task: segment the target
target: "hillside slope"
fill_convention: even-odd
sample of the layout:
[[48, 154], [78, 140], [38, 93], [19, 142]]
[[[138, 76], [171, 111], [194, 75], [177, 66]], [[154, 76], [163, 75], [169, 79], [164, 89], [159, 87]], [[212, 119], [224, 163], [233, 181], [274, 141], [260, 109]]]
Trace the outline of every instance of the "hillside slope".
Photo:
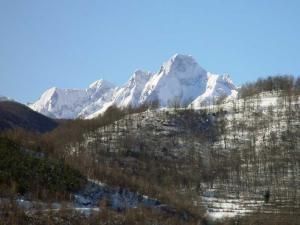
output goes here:
[[[155, 187], [166, 188], [171, 187], [178, 200], [182, 194], [185, 200], [189, 200], [205, 206], [211, 211], [210, 215], [217, 217], [228, 215], [243, 215], [259, 210], [263, 212], [276, 213], [285, 209], [300, 210], [299, 193], [300, 177], [299, 96], [293, 96], [283, 92], [268, 92], [218, 105], [208, 106], [198, 110], [185, 109], [169, 110], [157, 110], [129, 115], [111, 124], [86, 133], [84, 142], [69, 144], [64, 151], [71, 162], [82, 161], [82, 157], [78, 158], [84, 151], [85, 158], [84, 165], [95, 165], [95, 172], [100, 180], [137, 189], [152, 196], [156, 196]], [[265, 200], [265, 193], [269, 193], [268, 200]], [[107, 170], [115, 172], [105, 174]]]
[[38, 132], [42, 133], [53, 130], [58, 124], [57, 122], [41, 114], [34, 111], [28, 107], [22, 104], [16, 102], [10, 101], [0, 101], [0, 131], [17, 128], [22, 128], [29, 131]]

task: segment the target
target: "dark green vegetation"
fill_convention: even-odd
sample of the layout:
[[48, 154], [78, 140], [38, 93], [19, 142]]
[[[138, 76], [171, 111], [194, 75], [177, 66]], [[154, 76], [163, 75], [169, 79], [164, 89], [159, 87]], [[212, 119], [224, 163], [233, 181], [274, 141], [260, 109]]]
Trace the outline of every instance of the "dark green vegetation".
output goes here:
[[23, 149], [11, 141], [0, 137], [0, 196], [9, 196], [17, 194], [24, 195], [30, 195], [30, 197], [37, 198], [47, 199], [51, 196], [58, 198], [68, 196], [68, 193], [72, 191], [78, 190], [85, 180], [77, 171], [65, 165], [61, 162], [59, 162], [45, 158], [42, 154]]
[[11, 129], [21, 128], [33, 132], [41, 132], [41, 133], [53, 130], [55, 128], [58, 126], [57, 122], [47, 117], [32, 110], [26, 106], [16, 102], [10, 101], [0, 101], [0, 131]]
[[[244, 85], [241, 89], [239, 99], [232, 103], [222, 104], [202, 110], [177, 109], [167, 111], [153, 110], [147, 111], [147, 105], [137, 109], [119, 109], [112, 106], [104, 115], [92, 120], [76, 120], [66, 122], [51, 132], [44, 134], [35, 134], [19, 130], [10, 130], [1, 135], [27, 148], [44, 153], [62, 163], [55, 163], [58, 167], [64, 163], [78, 171], [86, 177], [98, 180], [112, 186], [118, 186], [147, 195], [170, 206], [171, 212], [166, 213], [147, 209], [134, 209], [121, 213], [117, 213], [105, 208], [102, 212], [87, 219], [78, 213], [62, 211], [56, 214], [32, 215], [19, 214], [20, 220], [16, 222], [12, 212], [20, 212], [5, 206], [7, 224], [38, 224], [185, 224], [213, 224], [204, 217], [205, 211], [200, 197], [208, 189], [213, 189], [216, 197], [230, 197], [264, 202], [257, 210], [242, 217], [213, 222], [219, 225], [239, 224], [244, 225], [299, 224], [300, 186], [300, 113], [298, 79], [288, 76], [277, 76]], [[73, 189], [71, 185], [57, 185], [68, 191]], [[265, 104], [264, 100], [273, 101], [275, 105]], [[52, 170], [60, 175], [62, 170]], [[19, 157], [16, 161], [24, 160]]]

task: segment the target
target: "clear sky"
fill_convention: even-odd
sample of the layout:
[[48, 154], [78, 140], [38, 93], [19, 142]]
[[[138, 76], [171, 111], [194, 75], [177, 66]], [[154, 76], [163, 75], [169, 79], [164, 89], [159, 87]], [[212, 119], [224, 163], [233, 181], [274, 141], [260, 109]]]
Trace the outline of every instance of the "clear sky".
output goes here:
[[218, 73], [228, 73], [237, 85], [264, 76], [274, 74], [289, 74], [300, 75], [300, 0], [160, 0], [17, 0], [0, 0], [0, 94], [8, 96], [23, 102], [34, 101], [48, 88], [53, 86], [65, 88], [84, 88], [97, 79], [103, 78], [119, 85], [124, 84], [136, 69], [143, 69], [156, 72], [162, 63], [175, 53], [192, 54], [202, 67], [211, 72]]

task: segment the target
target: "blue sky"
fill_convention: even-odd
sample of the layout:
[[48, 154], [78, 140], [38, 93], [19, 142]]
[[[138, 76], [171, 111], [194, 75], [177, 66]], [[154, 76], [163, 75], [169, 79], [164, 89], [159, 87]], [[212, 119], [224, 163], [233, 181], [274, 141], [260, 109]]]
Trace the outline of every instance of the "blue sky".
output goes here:
[[186, 0], [182, 1], [169, 0], [58, 0], [0, 0], [0, 94], [8, 96], [23, 102], [34, 101], [48, 88], [53, 86], [65, 88], [84, 88], [97, 79], [103, 78], [119, 85], [124, 83], [136, 69], [143, 69], [151, 71], [157, 71], [162, 63], [175, 53], [192, 54], [201, 66], [209, 71], [217, 73], [229, 73], [234, 82], [238, 85], [246, 81], [254, 80], [258, 77], [273, 74], [289, 74], [300, 75], [300, 1], [286, 0]]

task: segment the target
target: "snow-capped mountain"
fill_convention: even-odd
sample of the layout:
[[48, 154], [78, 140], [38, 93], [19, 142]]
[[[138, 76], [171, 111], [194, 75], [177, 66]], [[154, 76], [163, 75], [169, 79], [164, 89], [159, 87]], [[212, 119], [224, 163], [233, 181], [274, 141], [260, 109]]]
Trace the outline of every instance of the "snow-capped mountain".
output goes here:
[[46, 91], [42, 95], [39, 100], [29, 106], [34, 110], [39, 112], [45, 115], [55, 118], [75, 118], [79, 116], [89, 105], [95, 102], [100, 100], [110, 90], [114, 88], [112, 84], [106, 81], [102, 80], [98, 80], [90, 85], [87, 89], [67, 89], [51, 88]]
[[170, 105], [173, 100], [179, 101], [181, 105], [189, 103], [197, 97], [205, 92], [205, 85], [208, 79], [206, 71], [198, 65], [196, 61], [190, 56], [175, 54], [170, 60], [163, 64], [163, 65], [158, 73], [154, 74], [145, 87], [140, 98], [140, 102], [144, 102], [158, 100], [161, 106], [165, 107]]
[[210, 73], [200, 67], [193, 57], [188, 55], [176, 54], [163, 64], [159, 72], [155, 73], [145, 72], [141, 70], [136, 70], [127, 83], [120, 87], [116, 87], [112, 84], [104, 80], [100, 80], [93, 83], [86, 89], [65, 89], [51, 88], [44, 93], [38, 101], [30, 105], [31, 108], [46, 115], [57, 118], [74, 118], [78, 117], [87, 118], [93, 118], [104, 112], [110, 106], [115, 105], [120, 108], [130, 106], [136, 107], [142, 104], [149, 102], [158, 101], [161, 107], [165, 107], [172, 106], [176, 100], [176, 104], [197, 107], [204, 105], [211, 104], [218, 99], [231, 98], [236, 97], [237, 93], [236, 88], [230, 79], [228, 75], [219, 75]]

